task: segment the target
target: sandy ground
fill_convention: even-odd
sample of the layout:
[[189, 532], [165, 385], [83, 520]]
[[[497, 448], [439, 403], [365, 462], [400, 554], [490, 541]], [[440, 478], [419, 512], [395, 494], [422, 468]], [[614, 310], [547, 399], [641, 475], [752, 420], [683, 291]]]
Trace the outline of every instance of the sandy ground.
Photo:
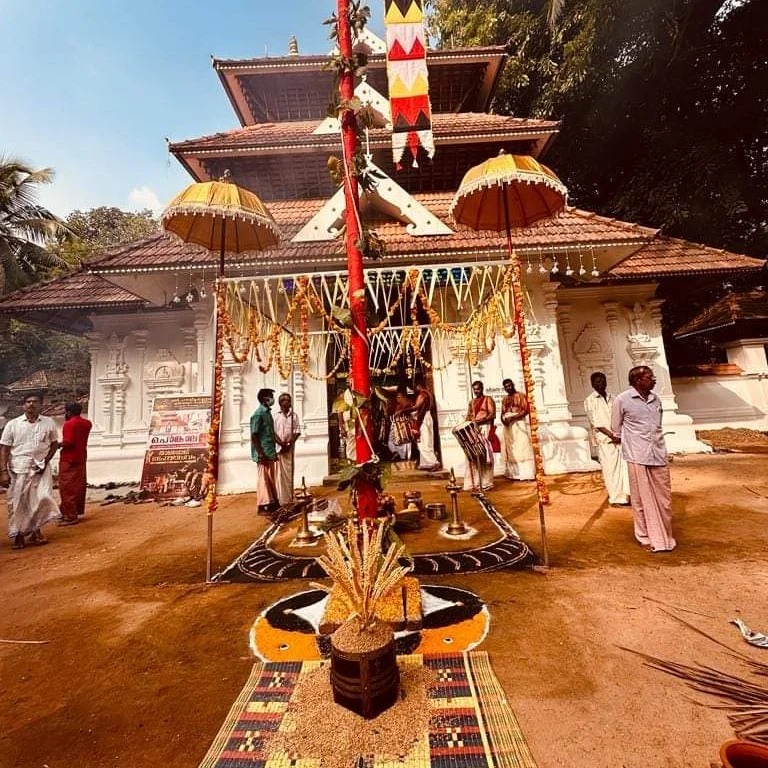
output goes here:
[[[491, 631], [484, 644], [541, 768], [707, 768], [716, 758], [719, 744], [731, 735], [724, 713], [695, 703], [714, 700], [688, 690], [681, 682], [644, 667], [640, 659], [617, 647], [626, 646], [668, 659], [703, 663], [747, 674], [725, 651], [672, 619], [657, 601], [698, 613], [675, 612], [732, 647], [768, 662], [768, 652], [748, 647], [727, 620], [739, 613], [752, 628], [768, 632], [768, 461], [764, 455], [742, 453], [678, 458], [672, 464], [677, 551], [650, 555], [632, 541], [630, 511], [607, 506], [598, 474], [551, 478], [552, 504], [547, 510], [552, 568], [546, 572], [501, 572], [430, 581], [472, 589], [489, 604]], [[246, 635], [257, 613], [277, 598], [307, 588], [306, 582], [203, 586], [205, 517], [200, 509], [116, 504], [104, 507], [93, 504], [82, 526], [47, 529], [51, 544], [14, 553], [6, 542], [0, 550], [0, 639], [48, 641], [40, 645], [0, 643], [0, 768], [194, 768], [201, 760], [252, 666]], [[224, 497], [216, 522], [216, 563], [219, 568], [234, 558], [263, 527], [265, 521], [254, 514], [252, 496]], [[537, 511], [532, 485], [500, 482], [491, 494], [497, 506], [535, 549], [540, 549]]]

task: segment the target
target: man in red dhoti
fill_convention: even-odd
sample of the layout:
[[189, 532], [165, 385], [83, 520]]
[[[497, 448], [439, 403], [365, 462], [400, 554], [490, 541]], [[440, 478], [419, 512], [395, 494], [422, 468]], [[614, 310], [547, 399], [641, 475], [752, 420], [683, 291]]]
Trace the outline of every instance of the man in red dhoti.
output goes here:
[[59, 469], [59, 489], [61, 501], [60, 507], [62, 519], [57, 525], [64, 526], [76, 524], [85, 513], [86, 485], [87, 442], [92, 426], [91, 422], [81, 416], [82, 408], [79, 403], [74, 402], [66, 405], [65, 410], [66, 419], [63, 425]]

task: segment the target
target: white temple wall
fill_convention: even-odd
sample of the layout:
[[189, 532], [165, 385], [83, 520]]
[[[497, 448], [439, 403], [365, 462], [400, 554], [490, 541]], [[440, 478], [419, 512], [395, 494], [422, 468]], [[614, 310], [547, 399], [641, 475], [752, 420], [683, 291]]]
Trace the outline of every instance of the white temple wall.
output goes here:
[[[546, 473], [595, 470], [589, 449], [582, 401], [590, 391], [589, 374], [603, 369], [614, 393], [625, 389], [627, 373], [633, 365], [648, 364], [654, 369], [665, 410], [664, 422], [669, 450], [680, 452], [706, 451], [708, 447], [696, 440], [691, 417], [679, 413], [661, 337], [661, 303], [654, 298], [654, 284], [612, 287], [561, 288], [535, 275], [526, 275], [528, 295], [528, 334]], [[136, 481], [140, 478], [152, 401], [157, 394], [210, 393], [213, 349], [212, 299], [175, 310], [92, 317], [95, 330], [89, 335], [92, 357], [90, 416], [95, 425], [90, 443], [89, 476], [91, 483]], [[256, 469], [250, 458], [250, 416], [257, 406], [256, 392], [263, 386], [290, 393], [303, 430], [296, 447], [296, 486], [303, 476], [308, 484], [318, 484], [329, 474], [329, 426], [324, 336], [311, 335], [311, 358], [320, 362], [309, 376], [296, 370], [284, 381], [275, 365], [264, 374], [255, 362], [238, 363], [225, 350], [220, 489], [225, 493], [255, 490]], [[456, 343], [437, 333], [432, 344], [434, 384], [443, 466], [463, 472], [464, 456], [450, 430], [465, 419], [473, 379], [480, 379], [499, 407], [503, 396], [502, 380], [509, 376], [522, 391], [523, 381], [518, 343], [499, 336], [492, 351], [472, 365]], [[763, 424], [766, 381], [760, 373], [752, 378], [717, 383], [721, 390], [712, 389], [711, 383], [676, 381], [682, 389], [685, 407], [697, 413], [697, 422], [711, 419], [724, 408], [722, 398], [737, 398], [743, 405], [722, 411], [752, 424]], [[156, 289], [166, 294], [169, 286], [160, 284]], [[497, 456], [497, 473], [502, 471], [501, 456]]]
[[661, 325], [661, 300], [655, 298], [655, 283], [611, 287], [607, 286], [560, 289], [558, 293], [558, 314], [560, 339], [564, 354], [569, 407], [575, 423], [587, 426], [582, 402], [591, 391], [590, 374], [600, 370], [607, 375], [609, 392], [617, 393], [627, 388], [627, 374], [636, 365], [649, 365], [657, 377], [656, 389], [664, 408], [663, 424], [668, 449], [674, 453], [709, 452], [710, 448], [696, 439], [692, 418], [679, 412], [662, 338]]
[[693, 426], [698, 430], [713, 430], [727, 427], [760, 430], [768, 430], [768, 372], [760, 373], [691, 377], [675, 377], [673, 382], [678, 404], [693, 418]]
[[[590, 457], [587, 431], [582, 426], [571, 426], [567, 398], [567, 391], [557, 332], [557, 307], [556, 284], [544, 282], [537, 276], [526, 275], [529, 306], [526, 307], [528, 344], [530, 352], [545, 469], [546, 474], [593, 470], [599, 467]], [[495, 400], [498, 414], [505, 393], [501, 382], [506, 378], [511, 378], [519, 391], [525, 391], [518, 340], [499, 335], [491, 352], [471, 366], [467, 356], [454, 347], [453, 362], [443, 370], [433, 373], [443, 464], [446, 468], [454, 467], [459, 475], [463, 470], [464, 456], [451, 430], [465, 419], [471, 392], [471, 382], [478, 379], [484, 383], [485, 393]], [[441, 343], [433, 342], [433, 363], [438, 367], [451, 357], [450, 342], [442, 339]], [[503, 474], [503, 459], [500, 453], [496, 458], [495, 473]], [[497, 431], [503, 429], [497, 417]]]

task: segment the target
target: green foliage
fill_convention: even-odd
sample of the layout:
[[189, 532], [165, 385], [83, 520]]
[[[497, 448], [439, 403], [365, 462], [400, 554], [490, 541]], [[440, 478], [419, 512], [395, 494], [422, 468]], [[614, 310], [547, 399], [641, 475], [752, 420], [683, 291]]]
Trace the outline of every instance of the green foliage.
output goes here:
[[51, 183], [54, 174], [51, 169], [35, 170], [17, 159], [0, 157], [0, 295], [48, 276], [55, 270], [67, 269], [71, 263], [57, 254], [46, 250], [46, 245], [59, 239], [63, 242], [72, 239], [72, 233], [58, 217], [36, 202], [38, 185]]
[[153, 234], [159, 230], [159, 223], [148, 208], [137, 212], [127, 212], [115, 207], [102, 206], [84, 211], [76, 210], [70, 213], [65, 220], [68, 227], [78, 237], [76, 241], [63, 241], [58, 243], [54, 250], [68, 260], [76, 259], [80, 262], [85, 262], [95, 252], [131, 242]]
[[[567, 184], [571, 204], [629, 221], [662, 228], [666, 234], [756, 256], [768, 256], [768, 76], [768, 48], [765, 44], [768, 4], [760, 0], [566, 0], [553, 27], [546, 18], [553, 4], [528, 0], [483, 0], [469, 5], [460, 0], [433, 0], [430, 4], [430, 25], [441, 46], [506, 44], [509, 57], [493, 109], [500, 113], [562, 120], [562, 130], [545, 160]], [[716, 358], [719, 352], [704, 340], [676, 342], [670, 333], [723, 292], [723, 277], [666, 281], [660, 292], [665, 298], [665, 339], [672, 362]], [[765, 283], [765, 273], [730, 280], [744, 285]]]
[[48, 373], [49, 379], [55, 382], [64, 394], [81, 394], [89, 391], [90, 363], [87, 348], [81, 340], [70, 336], [12, 320], [0, 337], [0, 384], [8, 384], [42, 369]]
[[[20, 322], [13, 321], [9, 323], [0, 323], [0, 384], [14, 381], [42, 369], [62, 388], [62, 394], [87, 392], [89, 387], [90, 365], [86, 344], [83, 340]], [[55, 240], [40, 248], [34, 272], [23, 283], [51, 276], [69, 265], [81, 264], [97, 251], [141, 238], [158, 231], [158, 224], [149, 210], [126, 212], [114, 207], [99, 207], [86, 211], [76, 210], [50, 232]]]
[[362, 465], [349, 464], [342, 469], [340, 473], [337, 489], [343, 491], [350, 487], [353, 491], [362, 483], [372, 485], [378, 493], [384, 491], [384, 467], [378, 462], [369, 462]]
[[547, 3], [519, 0], [489, 0], [469, 5], [460, 0], [434, 0], [431, 4], [431, 25], [443, 46], [506, 44], [510, 55], [495, 105], [497, 112], [562, 120], [562, 131], [546, 160], [568, 184], [572, 203], [601, 212], [665, 229], [669, 234], [753, 254], [768, 252], [768, 228], [764, 214], [768, 200], [768, 164], [764, 156], [768, 140], [768, 50], [763, 41], [768, 19], [768, 4], [759, 0], [678, 0], [570, 0], [562, 5], [556, 27], [548, 26]]

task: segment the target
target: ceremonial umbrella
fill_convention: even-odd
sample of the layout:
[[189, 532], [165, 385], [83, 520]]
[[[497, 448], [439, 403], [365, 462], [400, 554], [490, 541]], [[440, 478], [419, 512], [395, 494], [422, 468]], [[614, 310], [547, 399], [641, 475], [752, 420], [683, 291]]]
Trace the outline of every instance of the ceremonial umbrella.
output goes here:
[[208, 445], [208, 472], [211, 478], [207, 499], [207, 528], [206, 581], [211, 581], [213, 554], [213, 514], [217, 507], [217, 490], [221, 415], [223, 398], [222, 384], [223, 322], [226, 299], [226, 287], [224, 281], [225, 253], [236, 254], [266, 250], [276, 245], [281, 237], [278, 228], [268, 209], [256, 195], [232, 183], [227, 170], [221, 180], [191, 184], [170, 202], [161, 217], [163, 228], [186, 243], [196, 244], [220, 255], [216, 293], [214, 370], [212, 391], [213, 397]]
[[549, 565], [544, 507], [550, 501], [545, 481], [535, 398], [535, 385], [531, 371], [530, 358], [523, 312], [523, 295], [521, 265], [512, 245], [511, 228], [523, 228], [545, 219], [554, 217], [564, 210], [567, 196], [566, 188], [553, 172], [532, 157], [506, 154], [502, 150], [499, 155], [472, 168], [466, 173], [450, 207], [450, 213], [456, 222], [477, 230], [505, 231], [512, 269], [511, 281], [514, 303], [514, 326], [518, 336], [526, 396], [530, 406], [531, 439], [535, 463], [537, 494], [540, 518], [544, 565]]

